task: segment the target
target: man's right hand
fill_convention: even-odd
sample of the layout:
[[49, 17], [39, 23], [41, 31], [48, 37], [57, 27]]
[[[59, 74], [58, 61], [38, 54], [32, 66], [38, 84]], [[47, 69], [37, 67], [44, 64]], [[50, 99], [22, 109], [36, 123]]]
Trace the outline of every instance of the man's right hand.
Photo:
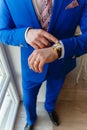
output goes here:
[[41, 29], [29, 29], [27, 33], [25, 38], [26, 42], [30, 45], [35, 49], [40, 49], [45, 48], [50, 46], [50, 42], [52, 42], [57, 43], [58, 41], [58, 39], [49, 33]]

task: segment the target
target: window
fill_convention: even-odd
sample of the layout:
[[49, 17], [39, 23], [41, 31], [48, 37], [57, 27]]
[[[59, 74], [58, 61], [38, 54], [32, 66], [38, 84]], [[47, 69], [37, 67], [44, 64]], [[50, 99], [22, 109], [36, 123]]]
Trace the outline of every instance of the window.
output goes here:
[[8, 63], [5, 53], [4, 49], [2, 45], [0, 45], [0, 130], [13, 130], [13, 127], [14, 123], [16, 114], [18, 109], [20, 99], [19, 101], [19, 98], [15, 85], [10, 69]]
[[1, 60], [0, 61], [0, 93], [1, 91], [6, 78], [6, 74], [3, 67]]

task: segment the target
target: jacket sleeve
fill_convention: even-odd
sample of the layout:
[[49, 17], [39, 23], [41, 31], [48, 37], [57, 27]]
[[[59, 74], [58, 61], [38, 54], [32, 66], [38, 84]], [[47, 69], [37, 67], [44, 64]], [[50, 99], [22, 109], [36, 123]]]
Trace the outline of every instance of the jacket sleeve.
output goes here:
[[26, 32], [27, 27], [20, 28], [16, 28], [14, 23], [12, 19], [8, 8], [5, 2], [5, 0], [0, 0], [0, 43], [9, 45], [18, 46], [28, 47], [28, 44], [26, 43], [24, 35], [25, 35], [25, 30]]
[[83, 54], [87, 53], [87, 4], [86, 4], [80, 21], [80, 26], [82, 34], [77, 37], [73, 37], [65, 39], [61, 39], [61, 41], [62, 41], [64, 46], [65, 52], [64, 58], [77, 57], [83, 55]]

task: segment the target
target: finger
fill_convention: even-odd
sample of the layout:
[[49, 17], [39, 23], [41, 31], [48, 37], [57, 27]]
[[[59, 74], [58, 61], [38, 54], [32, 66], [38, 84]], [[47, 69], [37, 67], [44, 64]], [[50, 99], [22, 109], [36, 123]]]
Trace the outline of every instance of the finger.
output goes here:
[[31, 69], [33, 69], [33, 65], [34, 61], [35, 57], [34, 59], [35, 55], [34, 57], [34, 50], [30, 56], [29, 56], [28, 60], [28, 64]]
[[41, 42], [46, 46], [44, 47], [50, 46], [50, 42], [44, 37], [41, 37], [40, 41], [41, 39]]
[[30, 62], [33, 56], [33, 51], [32, 54], [29, 56], [28, 61], [29, 62]]
[[32, 43], [32, 45], [31, 46], [35, 49], [40, 49], [40, 48], [36, 43]]
[[33, 71], [38, 72], [39, 72], [38, 66], [40, 61], [36, 53], [35, 52], [37, 51], [33, 51], [33, 53], [29, 56], [28, 61], [30, 67]]
[[39, 65], [39, 71], [40, 73], [43, 72], [44, 62], [40, 62]]
[[44, 30], [43, 36], [49, 40], [50, 41], [56, 43], [58, 42], [58, 39], [49, 33], [45, 31]]
[[29, 66], [33, 71], [34, 69], [34, 60], [35, 62], [34, 55], [31, 59], [30, 61], [29, 59]]
[[34, 70], [35, 72], [39, 72], [39, 65], [40, 61], [38, 60], [37, 59], [34, 63]]
[[47, 47], [42, 43], [42, 39], [41, 41], [39, 40], [38, 40], [34, 43], [40, 48], [37, 49], [41, 49]]

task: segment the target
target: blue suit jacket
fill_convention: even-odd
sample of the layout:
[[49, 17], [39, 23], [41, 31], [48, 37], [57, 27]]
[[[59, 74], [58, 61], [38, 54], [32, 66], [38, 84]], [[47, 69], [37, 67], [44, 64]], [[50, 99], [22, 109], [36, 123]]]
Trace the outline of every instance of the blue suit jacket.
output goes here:
[[[32, 53], [33, 49], [32, 47], [27, 44], [24, 37], [25, 31], [28, 28], [26, 27], [30, 27], [40, 29], [41, 27], [33, 6], [32, 0], [0, 0], [0, 41], [2, 44], [6, 44], [16, 46], [22, 46], [21, 49], [21, 57], [22, 69], [22, 73], [23, 81], [28, 81], [30, 80], [35, 82], [39, 82], [43, 81], [45, 77], [47, 72], [52, 76], [56, 78], [58, 78], [65, 75], [75, 67], [76, 63], [76, 57], [81, 55], [87, 52], [87, 1], [85, 0], [78, 0], [79, 4], [79, 6], [75, 8], [71, 9], [65, 10], [65, 8], [68, 4], [72, 2], [72, 0], [54, 0], [53, 11], [52, 9], [52, 14], [49, 27], [48, 32], [52, 34], [64, 43], [65, 53], [64, 58], [59, 60], [59, 59], [49, 64], [47, 64], [45, 65], [43, 73], [39, 74], [40, 73], [36, 73], [29, 69], [27, 60], [30, 54]], [[80, 25], [82, 33], [83, 34], [77, 37], [74, 36], [75, 28], [76, 30], [77, 25]]]

